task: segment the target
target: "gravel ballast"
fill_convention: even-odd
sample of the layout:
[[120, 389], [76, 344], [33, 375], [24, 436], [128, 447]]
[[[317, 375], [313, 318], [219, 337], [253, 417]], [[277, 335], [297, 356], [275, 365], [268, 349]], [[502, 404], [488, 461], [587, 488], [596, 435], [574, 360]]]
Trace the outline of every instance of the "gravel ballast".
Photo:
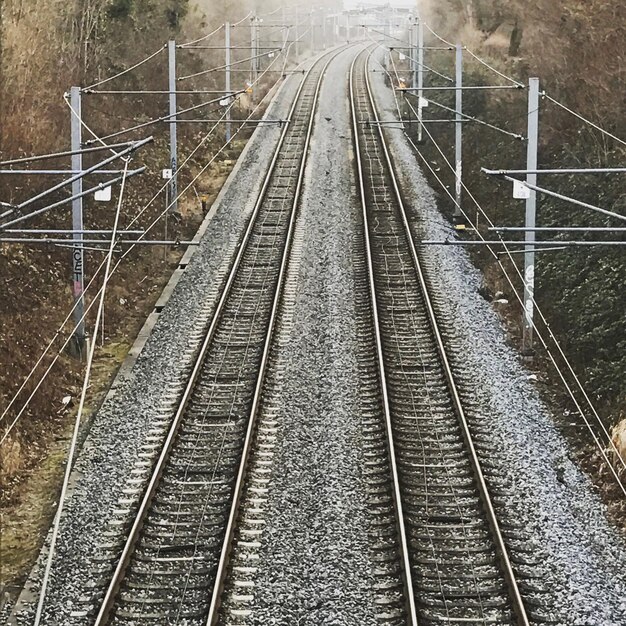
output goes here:
[[[296, 287], [294, 295], [287, 290], [288, 308], [292, 313], [286, 338], [281, 335], [276, 369], [283, 372], [280, 394], [272, 403], [277, 405], [278, 439], [273, 459], [273, 470], [264, 517], [265, 522], [254, 585], [254, 605], [247, 623], [312, 626], [323, 624], [364, 626], [377, 624], [372, 590], [374, 586], [368, 541], [368, 514], [361, 468], [364, 461], [358, 396], [360, 385], [355, 346], [358, 340], [354, 307], [353, 235], [360, 208], [351, 187], [354, 183], [354, 165], [348, 157], [352, 146], [348, 92], [348, 72], [356, 50], [351, 48], [332, 61], [323, 82], [308, 161], [293, 258], [299, 259], [290, 267]], [[274, 397], [277, 385], [269, 384]]]
[[[344, 52], [331, 64], [323, 84], [305, 182], [289, 303], [290, 319], [277, 356], [280, 379], [280, 425], [269, 491], [253, 608], [248, 624], [336, 624], [373, 625], [376, 621], [361, 468], [363, 462], [358, 412], [360, 387], [356, 349], [358, 341], [354, 301], [353, 245], [359, 208], [352, 161], [352, 142], [347, 85], [354, 50]], [[550, 590], [558, 623], [564, 626], [618, 626], [626, 624], [626, 545], [606, 517], [605, 510], [589, 480], [570, 459], [568, 447], [514, 350], [506, 344], [504, 331], [493, 309], [479, 294], [481, 275], [462, 248], [430, 246], [426, 252], [439, 272], [430, 280], [447, 295], [449, 312], [457, 327], [458, 351], [472, 375], [472, 395], [492, 421], [489, 434], [498, 453], [491, 461], [515, 491], [497, 506], [504, 518], [522, 524], [533, 539], [533, 551], [543, 563], [544, 583]], [[89, 622], [72, 612], [83, 608], [78, 599], [87, 593], [109, 520], [120, 518], [119, 503], [137, 461], [137, 451], [149, 442], [150, 430], [169, 419], [175, 398], [202, 332], [203, 323], [215, 306], [223, 280], [257, 196], [280, 128], [260, 125], [216, 204], [215, 216], [132, 369], [123, 374], [97, 414], [73, 471], [71, 498], [66, 502], [43, 622], [51, 625]], [[442, 239], [453, 235], [403, 133], [392, 129], [386, 131], [411, 216], [427, 239]], [[18, 625], [30, 623], [46, 554], [44, 549], [15, 618]], [[301, 76], [290, 76], [267, 111], [268, 117], [286, 118]], [[371, 73], [383, 120], [395, 119], [396, 105], [382, 73]]]
[[[107, 397], [97, 414], [74, 468], [71, 483], [71, 497], [66, 501], [46, 600], [43, 624], [72, 624], [72, 611], [83, 608], [78, 601], [88, 590], [88, 585], [99, 566], [94, 557], [98, 555], [109, 520], [119, 517], [119, 500], [126, 497], [122, 490], [128, 487], [128, 479], [136, 465], [138, 450], [147, 443], [151, 428], [167, 423], [171, 417], [173, 400], [180, 390], [204, 326], [217, 302], [221, 284], [234, 256], [246, 222], [253, 208], [281, 130], [277, 125], [259, 125], [246, 147], [238, 163], [213, 207], [214, 215], [202, 240], [171, 296], [133, 367], [115, 380], [115, 393]], [[39, 594], [40, 583], [47, 552], [49, 537], [15, 611], [14, 619], [20, 624], [32, 623], [34, 606]], [[293, 74], [281, 86], [266, 113], [268, 118], [286, 118], [302, 76]], [[85, 623], [85, 618], [76, 617], [76, 623]]]
[[[471, 371], [475, 398], [491, 421], [491, 437], [498, 454], [490, 461], [498, 466], [502, 479], [515, 489], [507, 500], [503, 517], [522, 525], [533, 538], [535, 557], [542, 562], [546, 580], [540, 584], [549, 588], [558, 620], [564, 626], [619, 626], [626, 623], [626, 548], [623, 539], [607, 519], [605, 508], [589, 480], [571, 460], [567, 443], [559, 432], [549, 411], [541, 399], [518, 355], [505, 341], [505, 333], [495, 312], [479, 293], [481, 274], [474, 266], [465, 250], [457, 246], [427, 246], [426, 254], [438, 273], [430, 279], [447, 297], [450, 317], [454, 319], [457, 330], [458, 353], [463, 355], [465, 368]], [[436, 198], [418, 165], [419, 159], [401, 131], [388, 129], [386, 133], [411, 216], [425, 239], [440, 240], [455, 236], [453, 230], [437, 208]], [[385, 85], [383, 72], [370, 73], [382, 120], [398, 119], [393, 92]]]

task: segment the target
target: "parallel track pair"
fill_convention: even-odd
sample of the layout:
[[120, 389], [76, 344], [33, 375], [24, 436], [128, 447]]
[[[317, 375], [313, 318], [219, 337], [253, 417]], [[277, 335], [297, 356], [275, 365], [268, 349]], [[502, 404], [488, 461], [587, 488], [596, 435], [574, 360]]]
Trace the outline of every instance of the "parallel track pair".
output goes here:
[[[369, 532], [378, 547], [380, 589], [388, 589], [389, 602], [378, 617], [381, 623], [440, 624], [529, 624], [472, 440], [411, 231], [387, 144], [380, 125], [366, 70], [369, 52], [357, 53], [349, 76], [359, 195], [363, 210], [359, 228], [363, 247], [356, 298], [361, 308], [364, 389], [369, 389], [364, 416], [368, 502], [380, 517]], [[303, 78], [258, 199], [154, 471], [101, 604], [95, 624], [215, 624], [219, 618], [221, 598], [246, 481], [247, 464], [257, 438], [256, 423], [287, 270], [318, 98], [325, 71], [338, 50], [319, 59]]]

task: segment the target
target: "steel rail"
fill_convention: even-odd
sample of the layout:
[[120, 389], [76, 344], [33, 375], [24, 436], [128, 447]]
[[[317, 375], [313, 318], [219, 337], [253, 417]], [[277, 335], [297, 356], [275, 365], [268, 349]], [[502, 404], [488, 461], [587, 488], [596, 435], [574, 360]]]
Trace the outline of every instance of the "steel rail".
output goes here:
[[[530, 626], [530, 623], [495, 511], [474, 443], [447, 353], [420, 259], [419, 258], [409, 223], [406, 210], [382, 125], [377, 125], [378, 131], [394, 193], [400, 213], [409, 246], [409, 250], [417, 275], [426, 307], [427, 314], [439, 353], [458, 420], [467, 446], [471, 464], [473, 468], [489, 525], [496, 543], [497, 552], [506, 581], [507, 581], [515, 615], [520, 626]], [[375, 102], [367, 69], [373, 51], [370, 51], [366, 60], [365, 81], [374, 120], [380, 121], [378, 110]]]
[[369, 283], [377, 358], [380, 375], [380, 383], [383, 399], [383, 406], [389, 451], [397, 525], [400, 538], [400, 547], [409, 618], [411, 626], [418, 626], [416, 604], [413, 587], [406, 527], [404, 523], [404, 518], [395, 451], [389, 397], [386, 381], [384, 360], [374, 277], [367, 212], [367, 204], [359, 138], [359, 126], [356, 113], [356, 101], [354, 79], [354, 69], [359, 58], [366, 50], [362, 50], [360, 54], [356, 55], [350, 69], [350, 99], [353, 128], [355, 151], [361, 203], [364, 223], [366, 259], [368, 269]]
[[[324, 54], [318, 62], [329, 54], [333, 56], [326, 61], [320, 73], [314, 93], [304, 147], [292, 207], [286, 242], [284, 249], [265, 342], [248, 424], [241, 461], [235, 485], [232, 503], [217, 571], [209, 611], [206, 622], [207, 626], [212, 626], [217, 623], [222, 591], [224, 586], [227, 566], [231, 551], [233, 535], [237, 523], [249, 456], [251, 451], [259, 407], [261, 400], [273, 337], [283, 292], [283, 287], [290, 257], [297, 216], [297, 210], [304, 181], [307, 159], [322, 82], [329, 64], [344, 48]], [[302, 82], [303, 85], [313, 68], [311, 68]], [[291, 120], [294, 109], [289, 116]]]
[[[260, 212], [285, 140], [307, 79], [315, 67], [315, 65], [304, 74], [287, 117], [289, 122], [285, 124], [251, 215], [206, 335], [195, 361], [193, 368], [149, 482], [114, 572], [98, 612], [94, 626], [105, 626], [108, 622], [120, 587], [140, 536], [142, 528], [166, 465], [189, 402], [197, 382], [206, 355], [212, 343], [224, 309], [240, 266], [258, 216]], [[248, 433], [255, 414], [250, 414]], [[273, 328], [275, 316], [273, 311], [270, 328]], [[312, 121], [315, 114], [315, 106], [310, 116]], [[249, 445], [249, 433], [244, 444]], [[240, 470], [247, 455], [243, 456]], [[263, 355], [266, 359], [267, 345]], [[284, 273], [281, 266], [281, 278]]]

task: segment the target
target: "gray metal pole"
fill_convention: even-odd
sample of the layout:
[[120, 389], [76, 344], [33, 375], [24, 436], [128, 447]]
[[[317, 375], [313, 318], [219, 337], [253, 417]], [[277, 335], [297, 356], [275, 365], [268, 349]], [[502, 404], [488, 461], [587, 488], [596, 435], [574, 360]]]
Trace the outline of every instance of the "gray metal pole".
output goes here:
[[176, 78], [176, 45], [174, 40], [168, 41], [169, 75], [169, 114], [170, 122], [169, 126], [170, 142], [170, 168], [172, 171], [172, 177], [169, 184], [170, 212], [177, 212], [177, 125], [176, 121], [177, 109]]
[[[80, 231], [73, 234], [74, 245], [72, 259], [73, 293], [75, 305], [73, 316], [76, 328], [73, 339], [73, 347], [77, 356], [81, 356], [85, 346], [84, 301], [84, 253], [83, 232], [84, 228], [83, 221], [83, 203], [81, 194], [83, 190], [83, 178], [79, 178], [72, 183], [72, 195], [77, 196], [72, 202], [72, 226], [74, 231]], [[80, 153], [82, 140], [82, 127], [81, 94], [80, 87], [71, 87], [70, 95], [71, 113], [71, 149], [74, 153], [71, 157], [71, 167], [73, 171], [82, 171], [83, 167], [82, 153]]]
[[228, 101], [226, 115], [226, 126], [225, 137], [226, 143], [230, 141], [232, 137], [231, 112], [230, 108], [231, 100], [231, 23], [226, 21], [225, 26], [225, 84], [226, 100]]
[[259, 52], [259, 43], [258, 39], [259, 37], [258, 18], [255, 13], [251, 19], [251, 72], [252, 94], [252, 98], [253, 102], [256, 102], [256, 93], [258, 88], [257, 86], [259, 62], [258, 56]]
[[463, 118], [463, 92], [461, 88], [463, 81], [463, 48], [461, 44], [456, 44], [456, 61], [455, 65], [456, 73], [456, 99], [455, 112], [455, 161], [456, 175], [455, 186], [455, 198], [456, 202], [454, 210], [455, 223], [461, 219], [462, 213], [461, 209], [462, 205], [462, 177], [463, 173], [462, 160], [462, 140]]
[[255, 80], [258, 80], [261, 64], [261, 60], [260, 55], [262, 47], [261, 44], [261, 28], [260, 24], [263, 20], [257, 17], [255, 21], [256, 33], [255, 38], [256, 44], [255, 55], [255, 67], [256, 73]]
[[424, 28], [423, 21], [420, 17], [417, 24], [417, 78], [418, 100], [418, 121], [420, 122], [418, 125], [418, 142], [423, 142], [423, 128], [421, 123], [423, 119], [423, 109], [422, 104], [423, 100], [424, 66]]
[[326, 8], [322, 8], [322, 48], [325, 50], [327, 47], [327, 21], [328, 17]]
[[[522, 351], [526, 354], [531, 354], [533, 350], [535, 267], [535, 230], [525, 231], [524, 278], [524, 311]], [[539, 120], [539, 93], [540, 87], [538, 78], [529, 78], [528, 125], [527, 170], [532, 172], [538, 169], [538, 142]], [[526, 202], [525, 227], [531, 229], [535, 227], [536, 219], [537, 193], [533, 190], [529, 190], [529, 196]], [[528, 173], [527, 182], [533, 185], [537, 185], [537, 173]]]
[[409, 66], [411, 74], [411, 87], [417, 90], [417, 70], [418, 66], [417, 61], [417, 39], [416, 35], [417, 19], [411, 18], [409, 19], [408, 34], [409, 45], [408, 49], [409, 59]]

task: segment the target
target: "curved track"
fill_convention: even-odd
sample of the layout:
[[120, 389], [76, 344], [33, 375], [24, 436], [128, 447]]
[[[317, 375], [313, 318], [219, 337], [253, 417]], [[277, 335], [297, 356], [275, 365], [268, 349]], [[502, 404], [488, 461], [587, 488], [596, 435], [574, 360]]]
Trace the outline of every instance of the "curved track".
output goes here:
[[379, 375], [389, 411], [391, 464], [399, 489], [399, 509], [403, 511], [408, 560], [407, 568], [416, 604], [412, 624], [530, 624], [486, 484], [450, 366], [421, 263], [413, 241], [401, 195], [367, 75], [369, 54], [363, 51], [351, 68], [351, 100], [358, 174], [363, 214], [363, 229], [370, 283], [370, 302], [374, 311], [376, 344], [379, 354]]
[[96, 624], [203, 624], [212, 621], [218, 603], [220, 587], [248, 456], [284, 277], [289, 255], [320, 84], [330, 59], [325, 55], [304, 76], [231, 271], [147, 489], [96, 618]]

